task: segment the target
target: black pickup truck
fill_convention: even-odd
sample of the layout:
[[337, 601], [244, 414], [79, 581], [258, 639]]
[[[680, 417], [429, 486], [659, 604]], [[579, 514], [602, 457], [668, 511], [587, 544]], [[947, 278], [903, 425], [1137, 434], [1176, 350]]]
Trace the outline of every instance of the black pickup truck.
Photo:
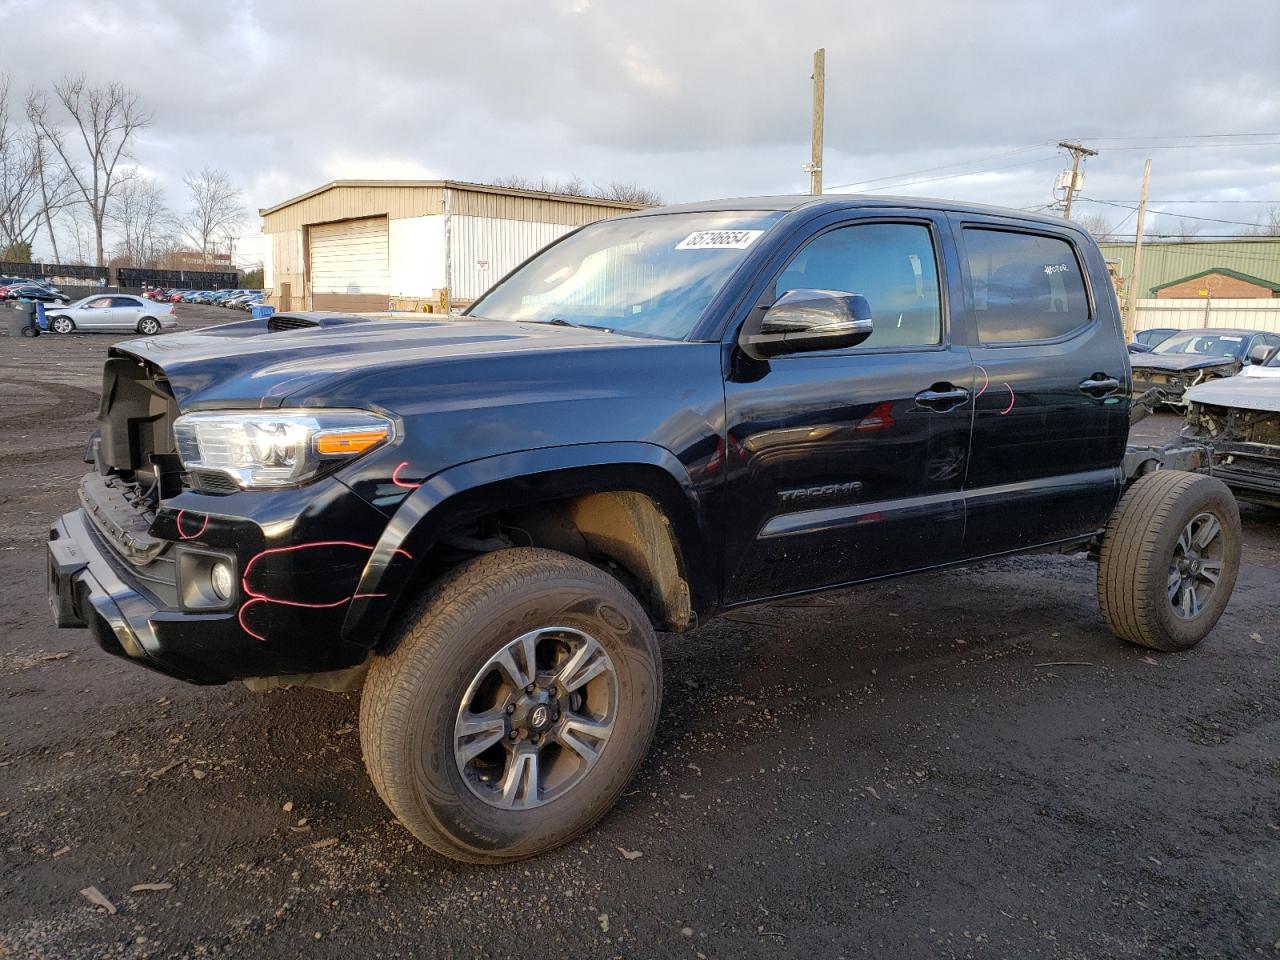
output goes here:
[[1104, 621], [1119, 638], [1165, 651], [1192, 647], [1218, 622], [1238, 573], [1241, 537], [1237, 505], [1220, 481], [1128, 452], [1131, 371], [1111, 282], [1096, 243], [1069, 222], [983, 207], [889, 199], [785, 197], [742, 199], [649, 210], [581, 227], [529, 259], [458, 317], [408, 320], [297, 312], [120, 344], [111, 350], [79, 508], [55, 521], [48, 546], [49, 598], [59, 626], [88, 627], [105, 650], [191, 683], [308, 684], [362, 692], [360, 730], [368, 772], [388, 807], [425, 844], [454, 859], [495, 862], [536, 855], [583, 832], [612, 806], [643, 759], [658, 717], [663, 678], [655, 630], [681, 633], [732, 607], [1043, 548], [1093, 553]]

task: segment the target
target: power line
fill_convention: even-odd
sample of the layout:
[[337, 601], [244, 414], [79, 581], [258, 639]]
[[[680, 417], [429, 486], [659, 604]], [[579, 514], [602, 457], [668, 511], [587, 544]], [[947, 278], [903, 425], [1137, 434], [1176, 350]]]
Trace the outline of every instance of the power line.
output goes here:
[[1123, 145], [1111, 145], [1106, 148], [1110, 151], [1119, 150], [1151, 150], [1174, 149], [1214, 149], [1232, 147], [1257, 146], [1280, 146], [1280, 140], [1269, 141], [1185, 143], [1167, 144]]
[[941, 176], [919, 179], [898, 183], [893, 183], [867, 188], [867, 192], [900, 187], [909, 187], [932, 182], [982, 175], [988, 173], [1044, 162], [1048, 160], [1059, 160], [1058, 154], [974, 171]]
[[[1216, 200], [1208, 199], [1191, 199], [1187, 200], [1149, 200], [1148, 203], [1176, 204], [1280, 204], [1280, 200], [1255, 200], [1233, 199]], [[1093, 202], [1121, 204], [1135, 202], [1131, 200], [1120, 201], [1113, 200], [1097, 200]]]
[[[1250, 227], [1258, 226], [1257, 222], [1238, 221], [1184, 214], [1175, 214], [1183, 219]], [[1092, 202], [1125, 209], [1136, 210], [1136, 207], [1121, 203], [1110, 201], [1106, 201], [1081, 196], [1080, 201]], [[1160, 211], [1152, 211], [1156, 214], [1168, 216], [1176, 215]]]
[[941, 164], [926, 168], [875, 178], [834, 185], [825, 189], [831, 190], [882, 182], [891, 180], [896, 181], [926, 173], [962, 166], [967, 166], [1028, 152], [1046, 146], [1051, 141], [1044, 141], [1039, 143], [972, 159]]
[[1197, 139], [1280, 137], [1280, 132], [1257, 132], [1253, 133], [1192, 134], [1169, 136], [1139, 137], [1090, 137], [1080, 138], [1092, 141], [1109, 141], [1150, 142]]

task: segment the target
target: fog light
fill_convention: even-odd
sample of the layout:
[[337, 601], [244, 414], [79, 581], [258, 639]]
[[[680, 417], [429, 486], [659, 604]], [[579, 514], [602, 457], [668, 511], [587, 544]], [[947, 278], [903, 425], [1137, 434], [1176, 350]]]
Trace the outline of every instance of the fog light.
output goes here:
[[234, 574], [230, 565], [226, 562], [218, 561], [212, 565], [210, 573], [210, 581], [213, 592], [221, 600], [225, 601], [232, 598], [234, 591]]

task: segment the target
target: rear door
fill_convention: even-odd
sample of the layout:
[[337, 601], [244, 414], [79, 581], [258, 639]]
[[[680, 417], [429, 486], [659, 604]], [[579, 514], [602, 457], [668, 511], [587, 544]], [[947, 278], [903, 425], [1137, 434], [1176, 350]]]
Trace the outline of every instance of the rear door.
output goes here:
[[876, 331], [858, 347], [753, 360], [732, 351], [738, 362], [726, 379], [727, 434], [723, 460], [726, 470], [725, 601], [735, 603], [884, 576], [956, 560], [962, 548], [964, 514], [961, 489], [969, 440], [973, 370], [966, 348], [953, 343], [946, 310], [958, 278], [945, 216], [919, 211], [852, 211], [826, 217], [780, 253], [754, 303], [762, 310], [791, 288], [827, 289], [864, 294], [871, 305]]
[[130, 296], [113, 296], [112, 301], [112, 326], [118, 329], [135, 329], [142, 313], [142, 305], [139, 300]]
[[965, 554], [976, 557], [1087, 535], [1103, 527], [1121, 492], [1121, 464], [1128, 433], [1128, 367], [1116, 299], [1109, 286], [1092, 290], [1089, 277], [1108, 277], [1097, 246], [1071, 230], [969, 215], [953, 215], [965, 280], [967, 329], [976, 370], [973, 440], [965, 483], [966, 523]]

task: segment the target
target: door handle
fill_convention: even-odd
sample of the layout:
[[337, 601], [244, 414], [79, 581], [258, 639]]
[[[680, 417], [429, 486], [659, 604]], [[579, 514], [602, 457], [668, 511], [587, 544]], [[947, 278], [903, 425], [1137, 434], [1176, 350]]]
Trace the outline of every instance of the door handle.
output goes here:
[[1102, 374], [1096, 374], [1091, 377], [1082, 381], [1079, 385], [1081, 391], [1093, 397], [1101, 399], [1120, 389], [1120, 381], [1113, 377], [1109, 377]]
[[945, 412], [965, 403], [969, 398], [969, 391], [948, 383], [941, 383], [914, 395], [917, 405], [939, 412]]

